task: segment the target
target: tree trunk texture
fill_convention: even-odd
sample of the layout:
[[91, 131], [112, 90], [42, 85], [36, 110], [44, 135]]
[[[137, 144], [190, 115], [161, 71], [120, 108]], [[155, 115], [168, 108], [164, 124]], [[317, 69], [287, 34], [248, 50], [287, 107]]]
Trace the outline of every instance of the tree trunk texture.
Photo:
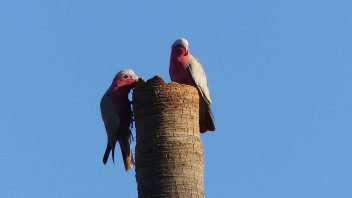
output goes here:
[[197, 89], [193, 87], [172, 82], [168, 84], [161, 78], [157, 76], [145, 82], [142, 78], [138, 81], [133, 94], [133, 104], [136, 127], [136, 147], [135, 151], [136, 169], [136, 177], [138, 188], [138, 198], [161, 197], [204, 197], [204, 186], [203, 182], [204, 162], [202, 146], [199, 129], [199, 97]]

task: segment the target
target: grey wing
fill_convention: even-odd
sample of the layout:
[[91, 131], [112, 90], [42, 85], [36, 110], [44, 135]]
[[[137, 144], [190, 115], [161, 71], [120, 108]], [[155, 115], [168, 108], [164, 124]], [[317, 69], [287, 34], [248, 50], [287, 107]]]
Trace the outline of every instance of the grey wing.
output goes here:
[[113, 103], [112, 99], [109, 95], [107, 91], [102, 98], [100, 104], [101, 113], [108, 137], [109, 143], [112, 149], [114, 147], [118, 137], [118, 131], [120, 124], [120, 120], [115, 106]]
[[211, 109], [211, 99], [209, 90], [207, 82], [206, 75], [201, 65], [200, 61], [191, 55], [189, 63], [189, 68], [188, 66], [191, 75], [203, 99], [201, 103], [200, 104], [200, 132], [203, 133], [207, 131], [214, 131], [215, 129], [215, 121], [214, 116]]
[[204, 98], [205, 102], [209, 105], [212, 103], [211, 100], [210, 92], [208, 86], [206, 75], [199, 60], [197, 59], [191, 55], [190, 54], [189, 66], [189, 70], [194, 81], [201, 93], [203, 98]]

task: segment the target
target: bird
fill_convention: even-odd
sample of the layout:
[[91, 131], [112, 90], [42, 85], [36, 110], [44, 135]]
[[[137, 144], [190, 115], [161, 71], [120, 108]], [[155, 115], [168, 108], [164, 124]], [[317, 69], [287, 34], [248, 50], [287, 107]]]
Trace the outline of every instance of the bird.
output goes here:
[[199, 60], [190, 53], [188, 41], [184, 38], [180, 38], [173, 42], [171, 48], [169, 72], [171, 81], [183, 84], [191, 85], [197, 88], [201, 98], [200, 101], [199, 123], [200, 127], [200, 132], [204, 133], [207, 131], [215, 131], [215, 121], [214, 116], [212, 112], [211, 107], [212, 102], [208, 85], [206, 75], [201, 64]]
[[105, 152], [103, 158], [103, 163], [106, 164], [108, 160], [111, 150], [112, 152], [112, 159], [115, 164], [115, 146], [118, 140], [120, 147], [125, 168], [126, 172], [134, 166], [134, 161], [132, 153], [132, 148], [131, 144], [132, 138], [131, 127], [133, 120], [132, 112], [131, 107], [131, 102], [128, 97], [129, 92], [133, 89], [136, 84], [138, 78], [135, 74], [133, 70], [129, 69], [123, 69], [116, 74], [110, 86], [102, 97], [100, 103], [100, 107], [102, 119], [106, 130], [107, 138], [107, 144]]

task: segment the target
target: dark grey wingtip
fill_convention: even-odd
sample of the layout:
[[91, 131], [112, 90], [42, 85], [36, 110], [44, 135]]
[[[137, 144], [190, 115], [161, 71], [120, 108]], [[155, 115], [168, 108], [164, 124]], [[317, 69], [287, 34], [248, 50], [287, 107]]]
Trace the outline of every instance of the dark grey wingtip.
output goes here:
[[208, 129], [210, 131], [215, 131], [215, 118], [210, 107], [210, 104], [207, 108], [210, 116], [209, 115], [208, 124], [209, 122]]
[[104, 166], [106, 164], [110, 153], [111, 148], [110, 147], [108, 142], [107, 145], [103, 158], [103, 160]]
[[115, 152], [115, 148], [110, 149], [112, 150], [112, 158], [114, 165], [115, 163], [115, 156], [114, 158]]
[[207, 132], [208, 131], [215, 131], [215, 121], [214, 116], [211, 109], [209, 105], [206, 105], [206, 111], [204, 120], [200, 124], [200, 132], [203, 133]]

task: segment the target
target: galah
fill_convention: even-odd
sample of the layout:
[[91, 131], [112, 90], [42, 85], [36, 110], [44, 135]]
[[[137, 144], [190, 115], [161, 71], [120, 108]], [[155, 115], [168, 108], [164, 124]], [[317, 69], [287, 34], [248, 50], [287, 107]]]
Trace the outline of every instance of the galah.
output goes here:
[[200, 132], [203, 133], [207, 131], [215, 131], [215, 126], [214, 117], [211, 110], [211, 103], [212, 103], [207, 81], [206, 75], [199, 60], [192, 55], [189, 50], [189, 45], [187, 40], [183, 38], [179, 38], [172, 45], [170, 60], [169, 74], [172, 82], [173, 81], [181, 84], [185, 84], [195, 86], [200, 94], [201, 98], [200, 105], [200, 116], [199, 120], [200, 128]]
[[100, 104], [101, 113], [102, 117], [105, 127], [107, 135], [108, 140], [105, 153], [103, 159], [103, 163], [106, 164], [111, 150], [112, 152], [112, 159], [114, 163], [115, 161], [114, 157], [115, 151], [115, 146], [118, 140], [119, 143], [126, 172], [127, 171], [134, 166], [134, 162], [132, 153], [131, 140], [132, 136], [131, 129], [131, 125], [133, 121], [131, 107], [131, 103], [128, 97], [128, 95], [131, 90], [135, 85], [137, 81], [137, 77], [133, 71], [129, 69], [124, 69], [116, 74], [113, 80], [111, 85], [105, 93], [102, 98]]

